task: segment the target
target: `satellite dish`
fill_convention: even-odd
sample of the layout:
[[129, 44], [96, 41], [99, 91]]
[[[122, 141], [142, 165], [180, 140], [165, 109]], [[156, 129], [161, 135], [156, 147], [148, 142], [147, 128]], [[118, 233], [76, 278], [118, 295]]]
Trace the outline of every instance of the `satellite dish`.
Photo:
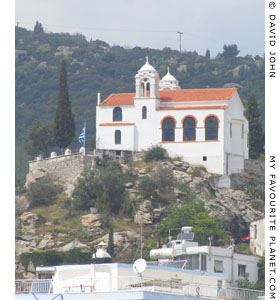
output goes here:
[[146, 269], [147, 265], [146, 261], [144, 259], [140, 258], [141, 259], [138, 259], [134, 262], [133, 267], [133, 271], [138, 274], [140, 275], [145, 269]]

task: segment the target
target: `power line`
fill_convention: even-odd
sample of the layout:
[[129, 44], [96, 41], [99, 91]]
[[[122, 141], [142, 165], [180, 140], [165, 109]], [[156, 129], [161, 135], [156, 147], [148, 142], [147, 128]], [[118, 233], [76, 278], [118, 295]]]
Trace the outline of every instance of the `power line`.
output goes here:
[[[173, 33], [177, 31], [173, 30], [151, 30], [135, 29], [131, 29], [113, 28], [95, 27], [83, 27], [58, 25], [51, 24], [53, 25], [41, 23], [44, 26], [60, 28], [69, 28], [81, 30], [87, 30], [106, 31], [110, 31], [115, 32], [113, 31], [124, 32], [142, 32], [158, 33]], [[28, 22], [17, 22], [15, 23], [28, 24], [32, 24], [34, 23]]]

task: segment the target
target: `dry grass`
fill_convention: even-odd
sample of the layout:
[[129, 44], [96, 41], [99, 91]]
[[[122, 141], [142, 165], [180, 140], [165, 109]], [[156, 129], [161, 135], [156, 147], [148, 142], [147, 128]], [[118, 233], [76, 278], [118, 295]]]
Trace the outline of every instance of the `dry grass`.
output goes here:
[[36, 233], [39, 234], [45, 232], [60, 232], [65, 233], [70, 231], [74, 229], [76, 230], [82, 228], [81, 216], [87, 212], [81, 211], [77, 212], [72, 216], [66, 219], [65, 214], [65, 210], [63, 206], [64, 200], [64, 195], [59, 195], [56, 201], [50, 205], [37, 207], [32, 210], [32, 212], [41, 216], [47, 221], [45, 222], [51, 224], [43, 224], [37, 228]]

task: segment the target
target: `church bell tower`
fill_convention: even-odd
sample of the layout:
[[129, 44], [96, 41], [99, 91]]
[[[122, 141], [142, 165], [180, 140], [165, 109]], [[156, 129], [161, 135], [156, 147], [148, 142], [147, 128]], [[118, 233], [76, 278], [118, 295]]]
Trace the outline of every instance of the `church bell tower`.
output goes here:
[[159, 98], [159, 83], [160, 79], [158, 74], [157, 72], [152, 65], [149, 64], [148, 57], [146, 57], [146, 62], [138, 71], [135, 77], [136, 83], [136, 91], [135, 98]]

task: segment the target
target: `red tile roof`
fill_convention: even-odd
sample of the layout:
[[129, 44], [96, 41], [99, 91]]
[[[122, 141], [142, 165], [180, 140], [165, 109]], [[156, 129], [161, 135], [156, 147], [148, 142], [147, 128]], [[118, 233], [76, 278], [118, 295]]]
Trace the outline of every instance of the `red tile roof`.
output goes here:
[[[220, 100], [227, 100], [231, 99], [234, 94], [237, 90], [237, 88], [211, 88], [207, 89], [194, 89], [176, 90], [160, 91], [160, 100], [163, 102], [172, 102], [187, 101]], [[103, 101], [100, 105], [103, 106], [130, 105], [134, 105], [134, 101], [135, 93], [124, 93], [122, 94], [112, 94]]]
[[193, 106], [179, 106], [173, 107], [175, 106], [167, 107], [161, 107], [156, 110], [177, 110], [194, 109], [224, 109], [228, 108], [228, 105], [204, 105], [200, 106], [196, 105], [191, 105]]
[[111, 126], [122, 125], [120, 126], [129, 125], [133, 125], [136, 123], [124, 123], [118, 122], [114, 122], [112, 123], [99, 123], [99, 126]]

